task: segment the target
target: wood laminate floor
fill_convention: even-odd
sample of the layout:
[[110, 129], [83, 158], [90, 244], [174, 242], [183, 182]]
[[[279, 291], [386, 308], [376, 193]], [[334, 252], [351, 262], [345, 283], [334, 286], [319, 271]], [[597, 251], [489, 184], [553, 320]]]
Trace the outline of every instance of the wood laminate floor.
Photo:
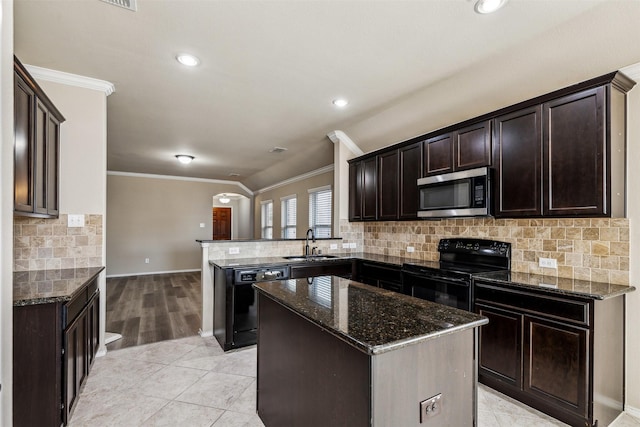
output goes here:
[[200, 272], [189, 273], [179, 273], [108, 278], [106, 284], [106, 331], [121, 334], [123, 338], [108, 344], [106, 349], [110, 350], [198, 335], [201, 324], [202, 298]]

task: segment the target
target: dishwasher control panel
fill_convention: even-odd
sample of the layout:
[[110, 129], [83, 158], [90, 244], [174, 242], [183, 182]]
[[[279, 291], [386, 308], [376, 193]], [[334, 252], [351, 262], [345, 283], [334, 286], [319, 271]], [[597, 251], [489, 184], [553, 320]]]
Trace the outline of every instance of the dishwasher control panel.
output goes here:
[[252, 283], [276, 280], [285, 280], [290, 278], [290, 271], [289, 266], [278, 266], [276, 267], [265, 267], [246, 269], [238, 269], [234, 270], [234, 284], [248, 284]]

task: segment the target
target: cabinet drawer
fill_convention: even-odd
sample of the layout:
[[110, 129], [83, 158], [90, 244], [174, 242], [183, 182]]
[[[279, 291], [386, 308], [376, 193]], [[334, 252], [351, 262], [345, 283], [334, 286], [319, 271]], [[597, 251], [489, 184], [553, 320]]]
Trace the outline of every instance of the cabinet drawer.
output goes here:
[[521, 311], [554, 319], [564, 320], [583, 325], [589, 325], [589, 304], [588, 302], [537, 294], [529, 292], [503, 288], [503, 287], [477, 282], [474, 285], [474, 300], [476, 304], [484, 302], [509, 308], [514, 308]]
[[77, 294], [73, 299], [63, 306], [63, 315], [62, 319], [63, 323], [63, 328], [65, 328], [74, 321], [76, 317], [80, 314], [88, 302], [97, 291], [97, 280], [94, 279]]

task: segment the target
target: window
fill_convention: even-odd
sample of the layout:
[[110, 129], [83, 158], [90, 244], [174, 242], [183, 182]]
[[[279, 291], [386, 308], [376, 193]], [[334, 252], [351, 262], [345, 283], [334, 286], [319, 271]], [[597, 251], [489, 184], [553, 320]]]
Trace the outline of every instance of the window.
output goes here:
[[273, 202], [270, 200], [261, 202], [261, 237], [270, 239], [273, 238]]
[[282, 238], [296, 238], [297, 208], [297, 199], [295, 194], [290, 196], [284, 197], [281, 200], [281, 232]]
[[326, 238], [331, 237], [332, 211], [332, 191], [330, 186], [328, 186], [309, 190], [309, 227], [313, 229], [315, 237], [320, 238]]

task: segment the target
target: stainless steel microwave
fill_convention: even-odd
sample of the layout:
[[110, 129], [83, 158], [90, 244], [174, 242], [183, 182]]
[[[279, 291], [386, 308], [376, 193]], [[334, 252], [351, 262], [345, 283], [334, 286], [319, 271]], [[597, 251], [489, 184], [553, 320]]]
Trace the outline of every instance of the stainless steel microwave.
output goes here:
[[492, 215], [491, 198], [491, 169], [487, 167], [473, 169], [417, 179], [419, 202], [418, 217], [425, 218], [440, 218], [459, 217], [488, 216]]

